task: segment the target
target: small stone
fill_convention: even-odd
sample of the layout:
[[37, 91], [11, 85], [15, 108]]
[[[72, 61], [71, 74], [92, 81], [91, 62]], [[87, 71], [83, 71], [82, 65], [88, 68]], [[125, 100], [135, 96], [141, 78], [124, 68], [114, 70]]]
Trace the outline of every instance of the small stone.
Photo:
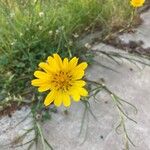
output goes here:
[[102, 140], [104, 138], [102, 134], [100, 137]]
[[92, 47], [89, 43], [86, 43], [85, 46], [88, 50], [89, 49]]

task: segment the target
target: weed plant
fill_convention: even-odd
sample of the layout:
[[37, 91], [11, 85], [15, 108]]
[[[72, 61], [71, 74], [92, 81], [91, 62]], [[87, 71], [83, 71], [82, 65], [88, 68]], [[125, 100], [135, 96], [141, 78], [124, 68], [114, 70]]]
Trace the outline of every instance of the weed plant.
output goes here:
[[43, 0], [0, 0], [0, 78], [0, 82], [1, 100], [9, 93], [14, 94], [24, 95], [29, 92], [33, 91], [31, 90], [30, 81], [32, 77], [33, 72], [40, 61], [45, 60], [45, 58], [55, 52], [59, 53], [62, 57], [67, 56], [67, 57], [72, 55], [81, 56], [80, 53], [85, 53], [82, 48], [78, 46], [78, 41], [83, 33], [88, 30], [91, 32], [98, 29], [105, 35], [110, 33], [114, 27], [123, 27], [127, 25], [130, 18], [131, 12], [131, 8], [128, 1], [124, 0], [120, 1], [121, 0]]

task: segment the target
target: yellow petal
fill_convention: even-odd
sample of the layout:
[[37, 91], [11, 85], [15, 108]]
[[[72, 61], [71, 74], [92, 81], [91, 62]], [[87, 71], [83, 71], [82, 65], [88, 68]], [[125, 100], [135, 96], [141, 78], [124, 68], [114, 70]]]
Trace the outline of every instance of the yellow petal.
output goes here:
[[62, 103], [62, 94], [58, 92], [57, 92], [56, 96], [57, 95], [54, 101], [55, 106], [59, 107]]
[[[55, 72], [60, 70], [61, 69], [59, 65], [60, 62], [56, 62], [58, 61], [56, 60], [60, 58], [54, 59], [53, 57], [49, 56], [47, 60], [48, 63], [51, 69], [51, 72]], [[56, 57], [56, 56], [55, 55], [55, 57]]]
[[77, 80], [77, 79], [81, 79], [84, 75], [84, 71], [80, 69], [81, 70], [74, 70], [72, 74], [72, 79]]
[[88, 65], [86, 64], [88, 63], [84, 62], [80, 64], [73, 69], [71, 73], [72, 73], [73, 77], [73, 79], [78, 80], [76, 79], [81, 79], [84, 75], [84, 71]]
[[73, 93], [72, 96], [74, 101], [78, 102], [80, 100], [80, 96], [79, 93]]
[[58, 54], [53, 54], [53, 56], [59, 67], [60, 68], [62, 68], [62, 60]]
[[87, 68], [88, 64], [85, 62], [83, 62], [77, 66], [76, 69], [86, 70], [85, 69]]
[[35, 77], [42, 79], [49, 80], [51, 76], [49, 76], [51, 75], [41, 71], [35, 71], [34, 74]]
[[69, 93], [72, 97], [74, 101], [79, 101], [80, 99], [80, 95], [78, 91], [76, 90], [79, 90], [75, 88], [71, 88], [69, 91]]
[[47, 63], [41, 62], [39, 65], [39, 67], [43, 69], [45, 72], [50, 73], [53, 71], [52, 69]]
[[88, 91], [84, 88], [80, 88], [79, 92], [81, 96], [88, 96]]
[[47, 59], [47, 61], [49, 65], [53, 63], [53, 59], [55, 59], [51, 56], [50, 55]]
[[79, 101], [80, 100], [80, 96], [87, 96], [88, 94], [87, 90], [81, 87], [77, 87], [76, 86], [72, 87], [69, 91], [69, 93], [72, 97], [74, 101]]
[[65, 71], [68, 67], [68, 58], [65, 58], [63, 61], [63, 69], [65, 69]]
[[31, 81], [31, 85], [36, 86], [41, 86], [46, 83], [48, 83], [46, 81], [39, 79], [35, 79]]
[[65, 93], [61, 94], [63, 95], [63, 104], [65, 107], [69, 107], [71, 103], [69, 95]]
[[75, 68], [78, 62], [78, 58], [74, 57], [69, 61], [69, 69], [71, 69]]
[[73, 86], [82, 87], [86, 85], [86, 82], [82, 80], [77, 80], [79, 81], [75, 81], [75, 84], [74, 82]]
[[46, 97], [44, 101], [44, 105], [47, 106], [49, 105], [54, 101], [55, 97], [55, 91], [51, 91]]
[[43, 85], [45, 86], [40, 86], [38, 89], [39, 92], [43, 92], [49, 90], [51, 86], [49, 85]]

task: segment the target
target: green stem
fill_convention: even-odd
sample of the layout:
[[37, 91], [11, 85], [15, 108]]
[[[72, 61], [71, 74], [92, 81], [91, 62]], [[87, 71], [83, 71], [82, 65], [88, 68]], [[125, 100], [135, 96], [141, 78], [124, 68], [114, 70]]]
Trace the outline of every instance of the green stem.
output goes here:
[[40, 134], [43, 147], [43, 150], [46, 150], [44, 137], [43, 136], [42, 130], [39, 124], [39, 123], [36, 122], [37, 127], [39, 131], [39, 135]]

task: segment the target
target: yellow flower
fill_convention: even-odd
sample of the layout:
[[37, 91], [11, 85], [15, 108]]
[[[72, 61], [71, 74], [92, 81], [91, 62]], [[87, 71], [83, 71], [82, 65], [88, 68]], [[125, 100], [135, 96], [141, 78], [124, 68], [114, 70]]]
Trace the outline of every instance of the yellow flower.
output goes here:
[[49, 105], [53, 102], [58, 107], [63, 103], [64, 106], [68, 107], [71, 103], [71, 99], [72, 99], [77, 102], [78, 101], [79, 101], [81, 96], [87, 96], [88, 94], [87, 90], [84, 87], [86, 83], [85, 81], [81, 80], [85, 73], [85, 69], [87, 68], [87, 63], [85, 62], [78, 64], [78, 58], [74, 57], [69, 61], [68, 58], [64, 58], [64, 60], [62, 60], [58, 54], [53, 54], [53, 57], [51, 56], [48, 57], [47, 62], [40, 62], [39, 67], [44, 71], [36, 71], [35, 70], [34, 75], [37, 79], [32, 80], [32, 85], [35, 86], [39, 87], [37, 91], [42, 92], [49, 90], [50, 90], [49, 94], [46, 97], [44, 102], [45, 106]]
[[143, 6], [143, 5], [145, 1], [146, 0], [131, 0], [131, 5], [134, 7], [139, 7]]

